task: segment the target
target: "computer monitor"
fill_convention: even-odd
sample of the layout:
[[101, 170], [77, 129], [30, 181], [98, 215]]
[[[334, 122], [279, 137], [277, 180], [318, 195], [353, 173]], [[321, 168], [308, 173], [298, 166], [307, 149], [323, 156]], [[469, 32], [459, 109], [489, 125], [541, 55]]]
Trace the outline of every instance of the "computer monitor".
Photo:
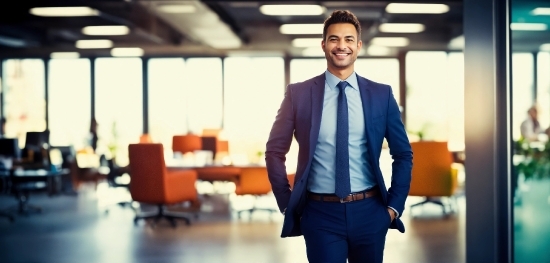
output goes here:
[[21, 150], [19, 147], [17, 138], [0, 138], [0, 156], [1, 156], [14, 159], [20, 159], [21, 157]]
[[32, 131], [34, 132], [27, 132], [26, 135], [25, 148], [28, 149], [40, 149], [45, 143], [47, 144], [49, 140], [49, 131], [37, 132]]

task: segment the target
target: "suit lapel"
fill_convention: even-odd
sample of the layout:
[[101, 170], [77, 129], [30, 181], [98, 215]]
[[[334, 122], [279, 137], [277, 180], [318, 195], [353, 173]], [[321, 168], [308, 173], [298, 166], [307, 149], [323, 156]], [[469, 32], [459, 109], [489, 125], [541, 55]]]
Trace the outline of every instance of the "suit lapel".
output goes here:
[[314, 84], [310, 87], [311, 97], [311, 106], [312, 104], [311, 113], [311, 119], [310, 142], [310, 158], [309, 162], [311, 162], [315, 149], [319, 135], [322, 112], [324, 99], [325, 81], [325, 72], [315, 78]]
[[371, 108], [373, 104], [371, 100], [372, 98], [371, 90], [368, 88], [368, 84], [367, 80], [357, 75], [360, 93], [363, 109], [365, 124], [365, 126], [366, 136], [368, 140], [370, 138], [372, 134], [371, 133], [370, 127], [372, 127], [371, 123], [372, 121], [372, 115], [371, 117], [372, 110]]

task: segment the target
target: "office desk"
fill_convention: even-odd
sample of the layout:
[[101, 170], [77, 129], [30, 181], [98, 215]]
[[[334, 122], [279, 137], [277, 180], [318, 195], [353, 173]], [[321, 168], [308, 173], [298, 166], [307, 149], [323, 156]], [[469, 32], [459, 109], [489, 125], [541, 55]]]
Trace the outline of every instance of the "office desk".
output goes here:
[[29, 170], [21, 169], [14, 169], [10, 170], [6, 170], [0, 171], [0, 176], [7, 178], [10, 191], [12, 192], [18, 201], [18, 213], [23, 214], [28, 214], [29, 211], [33, 210], [37, 212], [42, 212], [42, 207], [34, 206], [28, 203], [30, 191], [36, 189], [36, 183], [41, 182], [45, 182], [50, 195], [56, 191], [56, 181], [63, 175], [69, 173], [68, 169], [63, 169], [54, 171], [50, 170], [38, 169]]

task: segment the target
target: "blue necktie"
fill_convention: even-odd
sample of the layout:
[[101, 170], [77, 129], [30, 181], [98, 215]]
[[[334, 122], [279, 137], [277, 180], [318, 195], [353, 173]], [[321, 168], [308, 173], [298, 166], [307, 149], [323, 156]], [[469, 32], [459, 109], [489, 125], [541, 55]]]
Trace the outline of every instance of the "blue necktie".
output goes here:
[[349, 137], [348, 107], [345, 89], [348, 84], [346, 81], [342, 81], [337, 86], [340, 90], [338, 98], [337, 119], [336, 144], [336, 165], [335, 170], [336, 174], [335, 187], [335, 193], [338, 197], [343, 198], [350, 194], [351, 190], [350, 184], [349, 163], [348, 136]]

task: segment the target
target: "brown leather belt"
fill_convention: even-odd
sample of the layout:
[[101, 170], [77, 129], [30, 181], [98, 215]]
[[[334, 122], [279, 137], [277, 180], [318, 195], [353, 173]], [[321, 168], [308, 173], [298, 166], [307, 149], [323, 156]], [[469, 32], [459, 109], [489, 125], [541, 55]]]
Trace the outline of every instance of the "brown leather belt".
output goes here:
[[311, 200], [329, 202], [337, 202], [344, 203], [361, 200], [377, 195], [379, 191], [377, 187], [375, 187], [375, 188], [360, 192], [352, 193], [344, 198], [342, 198], [342, 199], [337, 196], [333, 194], [318, 194], [310, 192], [307, 193], [307, 198]]

